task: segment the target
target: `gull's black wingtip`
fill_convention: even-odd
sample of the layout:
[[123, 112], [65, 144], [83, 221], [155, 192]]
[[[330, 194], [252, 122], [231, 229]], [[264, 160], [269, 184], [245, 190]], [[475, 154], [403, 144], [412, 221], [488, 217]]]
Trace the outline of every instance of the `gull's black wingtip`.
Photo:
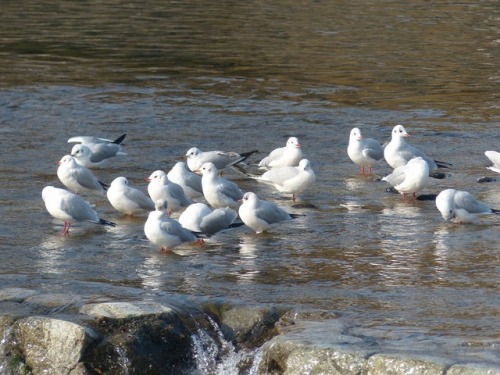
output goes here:
[[111, 227], [116, 227], [116, 223], [106, 220], [102, 219], [100, 219], [99, 222], [99, 224], [104, 225], [113, 226]]
[[112, 142], [115, 144], [119, 144], [118, 145], [122, 143], [125, 138], [127, 134], [126, 133], [122, 135]]

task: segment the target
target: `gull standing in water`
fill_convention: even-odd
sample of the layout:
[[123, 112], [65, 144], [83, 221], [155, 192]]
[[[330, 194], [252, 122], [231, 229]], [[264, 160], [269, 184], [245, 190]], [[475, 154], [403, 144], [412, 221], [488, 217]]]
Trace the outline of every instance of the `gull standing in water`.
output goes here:
[[429, 167], [427, 162], [421, 157], [415, 157], [409, 161], [406, 165], [400, 166], [393, 170], [391, 174], [382, 178], [382, 180], [388, 182], [398, 191], [402, 194], [404, 201], [406, 198], [407, 194], [411, 194], [414, 201], [416, 198], [416, 193], [424, 189], [429, 184]]
[[259, 163], [259, 168], [268, 169], [278, 167], [293, 166], [297, 166], [302, 158], [302, 152], [301, 145], [297, 137], [290, 137], [287, 141], [285, 147], [278, 148], [273, 150], [268, 156], [262, 159]]
[[445, 220], [457, 223], [469, 223], [473, 222], [481, 216], [495, 214], [500, 214], [500, 210], [493, 209], [489, 207], [484, 203], [479, 201], [471, 194], [467, 192], [453, 189], [446, 189], [439, 193], [436, 199], [436, 206]]
[[234, 209], [238, 209], [239, 205], [238, 201], [242, 199], [243, 193], [240, 189], [237, 184], [218, 175], [218, 170], [213, 163], [209, 162], [203, 164], [199, 170], [202, 174], [202, 186], [205, 199], [213, 208], [220, 208], [229, 207]]
[[194, 203], [187, 208], [179, 217], [179, 223], [185, 228], [195, 232], [200, 232], [208, 235], [212, 235], [223, 230], [236, 227], [243, 225], [243, 223], [238, 222], [234, 223], [238, 216], [237, 212], [230, 208], [220, 208], [213, 210], [204, 203]]
[[69, 234], [69, 230], [72, 223], [85, 221], [102, 225], [116, 226], [115, 223], [99, 218], [97, 212], [85, 201], [77, 195], [62, 189], [51, 186], [47, 186], [42, 191], [42, 198], [45, 204], [45, 206], [50, 215], [57, 219], [64, 221], [63, 235]]
[[172, 211], [177, 211], [183, 208], [187, 207], [193, 203], [190, 199], [187, 198], [181, 186], [169, 180], [167, 174], [161, 170], [154, 171], [148, 178], [144, 179], [149, 182], [147, 189], [150, 196], [154, 203], [160, 200], [166, 200], [168, 205], [168, 210], [167, 214], [170, 218]]
[[126, 215], [135, 215], [145, 211], [151, 211], [155, 209], [154, 202], [141, 191], [131, 186], [128, 180], [124, 177], [117, 177], [112, 182], [107, 192], [107, 198], [113, 207], [120, 212]]
[[430, 173], [438, 168], [449, 168], [451, 164], [443, 162], [435, 161], [418, 148], [406, 142], [405, 139], [410, 136], [402, 125], [397, 125], [393, 128], [391, 140], [386, 146], [384, 150], [384, 157], [387, 163], [394, 169], [407, 163], [412, 159], [416, 157], [420, 157], [428, 163]]
[[184, 191], [185, 195], [191, 199], [203, 197], [203, 193], [201, 181], [201, 176], [189, 170], [185, 162], [180, 161], [176, 163], [172, 169], [168, 172], [167, 176], [169, 180], [181, 186]]
[[166, 212], [168, 205], [165, 200], [160, 200], [155, 203], [155, 210], [149, 213], [148, 218], [144, 226], [144, 232], [149, 241], [158, 246], [160, 246], [161, 252], [166, 252], [183, 243], [188, 242], [193, 242], [197, 241], [197, 236], [187, 229], [183, 228], [178, 222], [172, 219], [168, 218]]
[[90, 170], [76, 162], [74, 158], [70, 155], [64, 155], [59, 162], [56, 162], [59, 166], [57, 170], [57, 175], [61, 182], [70, 190], [77, 194], [87, 191], [95, 191], [103, 195], [108, 186], [98, 180]]
[[367, 175], [371, 175], [372, 171], [372, 167], [384, 158], [384, 151], [380, 142], [371, 138], [363, 138], [360, 128], [354, 128], [351, 130], [347, 152], [349, 157], [356, 165], [360, 166], [361, 175], [365, 175], [365, 167], [369, 169]]
[[273, 184], [276, 189], [281, 192], [292, 194], [292, 200], [295, 202], [297, 194], [302, 192], [314, 184], [316, 180], [315, 174], [311, 167], [308, 159], [302, 159], [296, 167], [291, 166], [274, 168], [266, 172], [261, 176], [256, 178], [257, 180]]
[[102, 166], [108, 159], [120, 155], [125, 155], [127, 154], [121, 151], [121, 144], [126, 136], [126, 134], [124, 134], [114, 141], [100, 138], [85, 136], [74, 137], [69, 139], [67, 143], [78, 143], [71, 149], [71, 155], [76, 158], [77, 163], [88, 168], [93, 168]]
[[204, 152], [197, 148], [193, 147], [187, 151], [185, 156], [187, 160], [187, 165], [192, 172], [199, 170], [204, 163], [211, 162], [219, 171], [230, 166], [234, 166], [243, 161], [253, 154], [258, 152], [258, 150], [254, 150], [249, 152], [243, 153], [216, 151], [208, 151]]
[[290, 220], [299, 216], [299, 215], [290, 214], [275, 204], [264, 200], [260, 200], [258, 196], [252, 192], [247, 192], [243, 197], [241, 205], [239, 209], [239, 215], [244, 224], [251, 228], [258, 234], [267, 231], [280, 222]]

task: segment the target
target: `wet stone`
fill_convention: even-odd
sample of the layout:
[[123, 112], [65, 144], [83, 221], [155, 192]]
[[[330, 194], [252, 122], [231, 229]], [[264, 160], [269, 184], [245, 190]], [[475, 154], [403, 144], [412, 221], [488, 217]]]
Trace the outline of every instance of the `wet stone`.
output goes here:
[[444, 373], [445, 369], [451, 364], [445, 360], [440, 358], [422, 357], [415, 357], [410, 353], [408, 354], [375, 354], [369, 358], [366, 375], [372, 375], [411, 374], [417, 375], [440, 374]]
[[492, 365], [482, 364], [457, 364], [452, 366], [446, 371], [446, 375], [496, 375], [500, 374], [500, 366], [491, 364]]
[[89, 329], [68, 321], [43, 317], [28, 317], [17, 321], [14, 326], [15, 335], [17, 340], [19, 353], [27, 367], [31, 369], [34, 374], [39, 373], [70, 374], [79, 364], [85, 351], [91, 342], [92, 342], [98, 337], [93, 331]]
[[80, 312], [83, 314], [90, 315], [96, 317], [104, 317], [121, 319], [145, 315], [155, 315], [169, 313], [173, 312], [171, 308], [157, 303], [153, 303], [137, 302], [133, 303], [125, 302], [113, 302], [111, 303], [87, 304], [81, 308]]

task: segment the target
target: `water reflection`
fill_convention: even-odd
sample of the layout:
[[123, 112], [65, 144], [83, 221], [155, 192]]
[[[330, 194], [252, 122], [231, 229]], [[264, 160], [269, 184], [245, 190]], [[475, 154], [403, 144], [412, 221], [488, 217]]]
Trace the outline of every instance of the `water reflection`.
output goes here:
[[[2, 4], [0, 31], [4, 42], [0, 47], [0, 132], [9, 136], [0, 157], [2, 227], [0, 261], [2, 274], [14, 275], [12, 283], [28, 286], [49, 273], [62, 289], [81, 294], [84, 285], [99, 283], [92, 293], [98, 296], [112, 290], [113, 298], [162, 293], [195, 294], [269, 303], [290, 303], [302, 308], [335, 309], [368, 326], [392, 320], [386, 331], [404, 332], [409, 325], [417, 340], [431, 328], [443, 337], [465, 336], [478, 343], [497, 321], [498, 259], [498, 217], [477, 225], [453, 226], [443, 223], [432, 202], [403, 203], [400, 196], [385, 193], [383, 184], [357, 176], [358, 171], [346, 155], [348, 132], [353, 125], [368, 129], [375, 139], [387, 140], [393, 125], [402, 122], [425, 135], [426, 151], [456, 165], [439, 185], [469, 190], [477, 178], [485, 174], [482, 151], [494, 147], [498, 134], [498, 64], [494, 54], [499, 6], [492, 0], [477, 3], [381, 2], [286, 2], [286, 17], [281, 2], [171, 2], [167, 10], [163, 1], [151, 0], [144, 3], [90, 1], [62, 4], [50, 0], [21, 5], [18, 1]], [[118, 227], [107, 230], [90, 225], [75, 226], [68, 237], [59, 236], [62, 227], [37, 225], [48, 221], [45, 210], [24, 210], [40, 200], [40, 187], [57, 182], [52, 162], [69, 151], [66, 139], [79, 134], [111, 137], [127, 132], [127, 157], [97, 174], [107, 183], [120, 174], [138, 182], [155, 169], [166, 169], [194, 143], [203, 143], [203, 149], [271, 150], [292, 134], [300, 138], [318, 176], [317, 186], [305, 195], [308, 201], [297, 207], [282, 199], [277, 203], [306, 216], [280, 226], [270, 234], [259, 237], [242, 229], [219, 235], [203, 246], [185, 245], [164, 256], [143, 235], [144, 218], [120, 218], [104, 198], [95, 204], [103, 218], [117, 222]], [[498, 183], [482, 185], [479, 198], [500, 209]], [[239, 181], [246, 188], [278, 201], [279, 194], [248, 181]], [[469, 156], [457, 160], [457, 149]]]
[[271, 242], [271, 238], [265, 238], [267, 237], [251, 233], [240, 237], [239, 246], [239, 257], [232, 262], [237, 268], [235, 275], [238, 284], [249, 284], [254, 282], [261, 272], [257, 263], [257, 259], [260, 252], [273, 251], [270, 246]]
[[157, 292], [161, 290], [164, 284], [165, 274], [165, 256], [161, 256], [156, 254], [146, 257], [143, 262], [136, 269], [137, 274], [141, 281], [142, 286], [146, 291], [153, 292]]

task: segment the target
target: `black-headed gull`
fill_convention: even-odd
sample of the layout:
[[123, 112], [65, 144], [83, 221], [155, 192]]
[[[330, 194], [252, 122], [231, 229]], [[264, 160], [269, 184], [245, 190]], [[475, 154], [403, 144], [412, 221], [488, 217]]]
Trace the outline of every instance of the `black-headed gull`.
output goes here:
[[186, 196], [192, 199], [203, 197], [203, 193], [201, 181], [201, 176], [189, 170], [185, 162], [179, 161], [174, 166], [167, 174], [169, 180], [180, 185], [183, 189]]
[[382, 178], [383, 181], [386, 181], [392, 185], [396, 190], [402, 194], [404, 200], [406, 200], [407, 193], [412, 195], [414, 201], [416, 198], [416, 193], [424, 189], [429, 184], [429, 167], [427, 162], [421, 157], [415, 157], [409, 161], [406, 165], [400, 166], [394, 169], [392, 173]]
[[278, 167], [270, 169], [261, 176], [257, 178], [257, 180], [273, 184], [278, 191], [285, 193], [292, 194], [292, 199], [295, 203], [296, 195], [302, 192], [314, 184], [316, 180], [315, 174], [311, 167], [310, 163], [308, 159], [302, 159], [297, 166]]
[[144, 226], [144, 232], [149, 241], [161, 248], [161, 252], [166, 252], [183, 243], [188, 242], [193, 242], [197, 241], [197, 236], [187, 229], [183, 228], [178, 222], [167, 217], [166, 211], [168, 206], [167, 202], [163, 200], [160, 200], [155, 203], [155, 210], [149, 213], [148, 218]]
[[209, 162], [213, 163], [218, 170], [221, 170], [227, 167], [235, 165], [245, 160], [253, 154], [258, 152], [258, 150], [254, 150], [249, 152], [243, 153], [216, 151], [201, 151], [199, 148], [193, 147], [187, 151], [185, 156], [189, 169], [194, 172], [200, 169], [203, 164]]
[[212, 210], [209, 206], [203, 203], [194, 203], [188, 207], [179, 217], [179, 222], [183, 227], [192, 231], [212, 235], [223, 230], [236, 227], [243, 225], [243, 223], [238, 222], [234, 223], [238, 216], [237, 212], [230, 208], [220, 208]]
[[246, 192], [243, 197], [241, 206], [239, 208], [239, 215], [244, 224], [251, 228], [258, 234], [269, 230], [278, 223], [298, 217], [299, 215], [290, 214], [275, 204], [264, 200], [260, 200], [256, 194], [252, 192]]
[[436, 199], [436, 206], [445, 220], [457, 223], [467, 223], [474, 222], [479, 217], [485, 215], [500, 214], [500, 210], [493, 209], [489, 207], [484, 203], [479, 201], [471, 194], [467, 192], [453, 189], [446, 189], [439, 193]]
[[269, 169], [277, 167], [293, 166], [297, 166], [302, 158], [302, 152], [301, 145], [297, 137], [290, 137], [287, 141], [285, 147], [281, 147], [273, 150], [269, 155], [261, 160], [258, 165], [260, 168]]
[[81, 197], [66, 190], [47, 185], [42, 191], [42, 198], [45, 204], [45, 206], [50, 215], [57, 219], [64, 221], [64, 225], [63, 234], [65, 235], [69, 233], [70, 226], [72, 223], [85, 221], [102, 225], [116, 226], [115, 223], [99, 218], [97, 212], [85, 201]]
[[59, 166], [57, 170], [57, 175], [61, 182], [70, 190], [76, 194], [87, 191], [94, 191], [103, 194], [108, 186], [98, 180], [90, 170], [76, 162], [74, 158], [70, 155], [64, 155], [59, 162], [56, 162]]
[[369, 138], [364, 138], [360, 129], [358, 128], [353, 128], [350, 133], [349, 142], [347, 152], [349, 157], [356, 165], [360, 166], [360, 171], [363, 176], [365, 173], [365, 167], [369, 169], [367, 175], [371, 175], [372, 167], [384, 158], [384, 151], [381, 143], [375, 139]]
[[126, 215], [135, 215], [145, 211], [151, 211], [155, 209], [154, 202], [142, 192], [142, 191], [131, 186], [128, 180], [124, 177], [117, 177], [112, 182], [107, 192], [107, 197], [112, 206], [118, 211]]
[[428, 163], [430, 173], [438, 168], [449, 168], [451, 164], [443, 162], [435, 161], [418, 148], [406, 142], [405, 139], [410, 136], [403, 125], [397, 125], [393, 128], [391, 140], [384, 149], [384, 157], [387, 163], [394, 169], [405, 164], [410, 160], [416, 157], [421, 157]]
[[99, 167], [110, 158], [120, 155], [125, 155], [127, 154], [121, 151], [121, 144], [127, 134], [124, 134], [114, 141], [101, 138], [86, 136], [73, 137], [68, 140], [68, 143], [78, 143], [71, 149], [71, 154], [79, 164], [89, 168]]
[[169, 180], [167, 174], [161, 170], [156, 170], [148, 178], [144, 179], [149, 182], [147, 189], [149, 195], [154, 202], [161, 200], [167, 201], [168, 207], [168, 217], [173, 211], [177, 211], [183, 208], [187, 207], [193, 203], [189, 198], [187, 198], [181, 186]]
[[220, 208], [229, 207], [234, 209], [238, 209], [239, 205], [238, 201], [242, 199], [243, 193], [240, 189], [237, 184], [218, 175], [218, 170], [213, 163], [209, 162], [203, 164], [199, 170], [202, 174], [202, 186], [205, 199], [213, 208]]
[[488, 169], [498, 173], [500, 173], [500, 152], [492, 151], [486, 151], [485, 154], [487, 158], [491, 161], [492, 165], [492, 166], [487, 167]]

